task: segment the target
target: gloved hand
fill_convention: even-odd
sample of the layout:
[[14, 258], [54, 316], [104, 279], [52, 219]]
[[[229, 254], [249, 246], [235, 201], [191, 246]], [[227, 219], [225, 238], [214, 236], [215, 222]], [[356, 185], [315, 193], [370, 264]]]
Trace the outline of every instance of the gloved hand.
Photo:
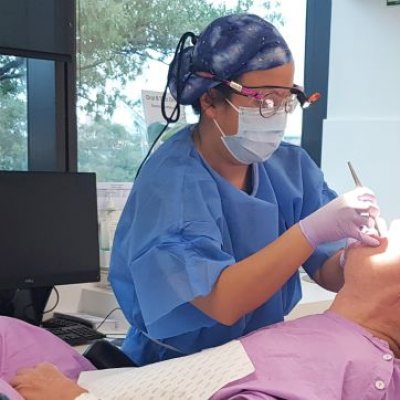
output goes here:
[[380, 242], [373, 234], [370, 228], [374, 227], [375, 219], [379, 214], [379, 210], [374, 193], [369, 189], [365, 187], [357, 187], [357, 188], [338, 197], [299, 222], [300, 227], [305, 237], [314, 248], [323, 243], [348, 238], [354, 238], [367, 245], [372, 246], [378, 246]]
[[[342, 250], [339, 260], [339, 267], [344, 268], [347, 258], [347, 254], [349, 249], [359, 246], [361, 243], [357, 239], [351, 238], [347, 240], [346, 246]], [[376, 220], [381, 238], [387, 237], [387, 223], [383, 218], [379, 217]], [[372, 235], [379, 236], [378, 232], [375, 226], [373, 228], [365, 229], [365, 233]]]
[[360, 243], [358, 240], [351, 238], [349, 240], [348, 238], [346, 245], [342, 250], [340, 254], [339, 261], [339, 266], [343, 269], [347, 260], [347, 254], [349, 249], [357, 246], [361, 244]]

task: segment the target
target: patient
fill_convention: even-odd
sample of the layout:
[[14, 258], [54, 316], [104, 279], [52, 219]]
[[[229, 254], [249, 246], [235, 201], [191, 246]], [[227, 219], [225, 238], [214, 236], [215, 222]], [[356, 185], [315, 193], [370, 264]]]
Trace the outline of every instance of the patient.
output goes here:
[[[233, 399], [238, 400], [282, 399], [291, 400], [358, 400], [365, 399], [394, 400], [400, 397], [400, 221], [395, 221], [391, 226], [387, 240], [377, 248], [355, 245], [348, 250], [345, 267], [345, 283], [329, 310], [323, 314], [305, 317], [261, 329], [241, 339], [241, 343], [256, 370], [241, 379], [230, 382], [212, 395], [211, 400]], [[99, 398], [90, 396], [85, 389], [73, 382], [80, 370], [91, 369], [90, 364], [76, 356], [73, 373], [61, 363], [55, 362], [72, 380], [67, 378], [51, 365], [43, 363], [37, 367], [20, 371], [10, 380], [15, 368], [4, 374], [4, 367], [7, 363], [2, 354], [1, 377], [7, 381], [27, 400], [57, 399], [64, 400]], [[135, 392], [126, 397], [112, 397], [116, 399], [135, 398]], [[41, 361], [55, 361], [48, 357], [42, 356]], [[2, 342], [2, 351], [6, 348]], [[103, 400], [112, 398], [107, 396]], [[0, 337], [4, 340], [2, 332]]]

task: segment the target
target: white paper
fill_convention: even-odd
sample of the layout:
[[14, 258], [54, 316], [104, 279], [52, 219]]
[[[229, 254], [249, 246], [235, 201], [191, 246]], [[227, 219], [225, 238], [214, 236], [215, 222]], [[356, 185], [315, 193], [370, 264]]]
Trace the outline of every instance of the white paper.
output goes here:
[[[162, 115], [161, 110], [161, 101], [163, 92], [154, 91], [146, 90], [142, 90], [142, 102], [146, 124], [148, 126], [156, 122], [160, 123], [165, 124], [165, 121]], [[167, 93], [165, 101], [166, 112], [169, 116], [174, 109], [176, 105], [176, 101], [170, 93]], [[182, 106], [179, 122], [186, 122], [185, 110]]]
[[203, 351], [192, 355], [148, 365], [140, 368], [127, 368], [82, 372], [77, 383], [100, 398], [110, 400], [129, 400], [133, 399], [148, 400], [152, 399], [173, 400], [207, 400], [221, 388], [232, 381], [242, 378], [254, 372], [254, 367], [240, 342], [236, 340], [221, 346]]

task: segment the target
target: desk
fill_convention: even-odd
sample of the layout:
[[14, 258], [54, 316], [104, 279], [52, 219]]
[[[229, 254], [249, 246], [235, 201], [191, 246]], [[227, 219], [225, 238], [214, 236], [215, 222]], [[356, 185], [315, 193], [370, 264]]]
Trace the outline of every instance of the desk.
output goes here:
[[[103, 318], [112, 310], [118, 306], [115, 296], [111, 290], [98, 287], [93, 283], [89, 283], [87, 284], [68, 285], [58, 286], [57, 288], [60, 294], [60, 301], [55, 311], [67, 313], [80, 313], [89, 314]], [[116, 334], [126, 334], [129, 327], [129, 325], [121, 311], [117, 310], [112, 313], [111, 318], [117, 321], [117, 330], [112, 332]], [[48, 303], [48, 309], [55, 303], [55, 296], [53, 292]]]

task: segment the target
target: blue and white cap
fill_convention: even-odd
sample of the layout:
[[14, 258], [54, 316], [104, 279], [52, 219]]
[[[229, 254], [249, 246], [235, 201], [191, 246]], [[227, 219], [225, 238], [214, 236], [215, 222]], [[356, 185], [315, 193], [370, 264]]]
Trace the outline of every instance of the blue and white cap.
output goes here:
[[[174, 59], [169, 68], [169, 88], [171, 93], [180, 104], [185, 105], [193, 104], [201, 95], [211, 88], [219, 84], [219, 82], [196, 74], [197, 73], [209, 73], [220, 79], [233, 79], [248, 71], [271, 69], [289, 63], [293, 61], [291, 52], [287, 44], [279, 32], [274, 26], [257, 15], [249, 14], [233, 14], [215, 19], [200, 35], [195, 45], [184, 48]], [[178, 84], [182, 89], [179, 97], [177, 93]], [[180, 73], [178, 78], [178, 61], [180, 59]]]

